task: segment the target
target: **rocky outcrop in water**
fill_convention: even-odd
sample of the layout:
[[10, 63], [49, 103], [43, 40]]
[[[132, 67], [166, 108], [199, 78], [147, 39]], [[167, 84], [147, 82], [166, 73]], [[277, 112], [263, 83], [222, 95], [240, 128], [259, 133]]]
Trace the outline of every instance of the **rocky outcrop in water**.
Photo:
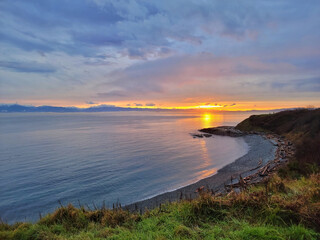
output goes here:
[[204, 133], [205, 134], [197, 133], [191, 133], [191, 136], [194, 138], [201, 138], [206, 137], [204, 138], [212, 137], [212, 134]]
[[222, 126], [218, 127], [210, 128], [205, 128], [198, 131], [201, 132], [209, 134], [219, 135], [224, 136], [239, 137], [244, 135], [245, 134], [241, 131], [237, 129], [234, 128], [236, 127], [228, 126]]

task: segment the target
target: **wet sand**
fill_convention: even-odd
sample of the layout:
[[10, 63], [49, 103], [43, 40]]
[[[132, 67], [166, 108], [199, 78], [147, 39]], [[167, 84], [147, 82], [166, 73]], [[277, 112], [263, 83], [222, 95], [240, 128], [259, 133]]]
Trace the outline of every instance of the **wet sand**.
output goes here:
[[224, 186], [231, 183], [231, 177], [234, 179], [239, 179], [239, 174], [243, 177], [252, 172], [250, 170], [259, 166], [259, 161], [262, 160], [262, 165], [264, 165], [275, 158], [277, 147], [269, 140], [259, 135], [252, 134], [254, 135], [247, 135], [243, 136], [244, 139], [249, 146], [249, 150], [248, 153], [222, 168], [217, 171], [214, 175], [201, 180], [197, 182], [173, 191], [164, 193], [151, 198], [128, 205], [125, 207], [131, 211], [138, 211], [146, 209], [152, 209], [167, 202], [173, 202], [182, 199], [193, 199], [199, 195], [195, 192], [197, 188], [204, 186], [204, 188], [216, 192], [223, 192], [225, 188]]

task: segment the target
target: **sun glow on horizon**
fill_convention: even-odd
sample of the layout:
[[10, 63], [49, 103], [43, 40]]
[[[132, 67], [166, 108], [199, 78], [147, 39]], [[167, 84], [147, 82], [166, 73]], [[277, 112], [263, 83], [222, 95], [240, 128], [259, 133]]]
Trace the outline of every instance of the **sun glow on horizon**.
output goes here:
[[130, 106], [127, 108], [141, 108], [158, 109], [182, 109], [180, 110], [186, 109], [184, 110], [193, 109], [214, 109], [221, 108], [224, 106], [216, 105], [196, 105], [194, 106], [177, 106], [173, 107], [161, 106]]
[[207, 109], [216, 108], [220, 108], [223, 106], [217, 105], [201, 105], [197, 107], [200, 108]]

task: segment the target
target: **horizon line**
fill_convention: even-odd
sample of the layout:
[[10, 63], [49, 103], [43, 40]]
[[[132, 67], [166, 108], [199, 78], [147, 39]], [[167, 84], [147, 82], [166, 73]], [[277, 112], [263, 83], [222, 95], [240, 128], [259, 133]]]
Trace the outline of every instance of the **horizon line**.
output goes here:
[[[62, 106], [44, 105], [40, 105], [36, 106], [32, 105], [25, 105], [17, 103], [0, 103], [0, 107], [6, 106], [10, 107], [11, 106], [19, 106], [27, 108], [39, 108], [43, 107], [56, 108], [72, 109], [76, 109], [81, 111], [84, 110], [104, 108], [115, 109], [122, 109], [123, 111], [146, 110], [186, 110], [184, 111], [191, 110], [197, 110], [204, 111], [206, 110], [218, 112], [240, 112], [263, 111], [282, 111], [300, 109], [316, 109], [320, 107], [309, 106], [305, 107], [278, 108], [264, 109], [236, 109], [232, 110], [228, 109], [221, 109], [222, 106], [211, 106], [207, 107], [203, 106], [183, 107], [166, 107], [144, 106], [128, 106], [124, 107], [113, 105], [102, 104], [93, 106], [82, 107], [70, 106]], [[46, 111], [49, 112], [51, 111]]]

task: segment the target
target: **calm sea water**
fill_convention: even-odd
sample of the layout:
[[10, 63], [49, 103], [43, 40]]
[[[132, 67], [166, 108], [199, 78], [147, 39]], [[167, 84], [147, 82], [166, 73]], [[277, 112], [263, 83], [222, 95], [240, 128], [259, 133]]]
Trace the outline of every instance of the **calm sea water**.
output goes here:
[[58, 200], [64, 204], [71, 203], [78, 205], [79, 200], [81, 204], [100, 205], [105, 201], [106, 206], [110, 206], [117, 201], [126, 204], [147, 198], [163, 192], [173, 190], [214, 174], [218, 169], [240, 157], [248, 151], [248, 147], [242, 138], [234, 138], [218, 136], [206, 139], [195, 139], [189, 134], [201, 128], [222, 125], [234, 125], [247, 117], [249, 113], [230, 113], [220, 114], [198, 113], [146, 112], [112, 112], [107, 113], [0, 113], [0, 217], [9, 222], [38, 219], [40, 213], [44, 214], [52, 211], [58, 207]]

